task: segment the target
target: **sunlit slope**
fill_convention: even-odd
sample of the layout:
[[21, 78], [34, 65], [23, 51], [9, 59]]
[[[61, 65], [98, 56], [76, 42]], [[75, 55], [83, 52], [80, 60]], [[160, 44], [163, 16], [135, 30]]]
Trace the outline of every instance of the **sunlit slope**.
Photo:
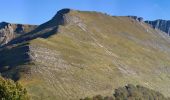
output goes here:
[[92, 96], [97, 94], [112, 95], [114, 88], [119, 87], [129, 83], [142, 85], [160, 92], [167, 96], [170, 94], [170, 51], [170, 41], [166, 35], [166, 34], [160, 32], [153, 29], [148, 25], [143, 22], [139, 22], [134, 20], [127, 17], [114, 17], [99, 13], [93, 12], [70, 11], [70, 12], [64, 15], [63, 17], [65, 24], [58, 26], [58, 31], [54, 34], [47, 38], [37, 38], [33, 40], [28, 41], [24, 46], [29, 46], [28, 54], [30, 60], [26, 63], [18, 65], [17, 68], [28, 68], [28, 71], [22, 71], [19, 81], [26, 86], [29, 92], [33, 99], [42, 99], [46, 100], [48, 99], [52, 100], [57, 98], [59, 100], [65, 100], [69, 99], [74, 100], [87, 96]]

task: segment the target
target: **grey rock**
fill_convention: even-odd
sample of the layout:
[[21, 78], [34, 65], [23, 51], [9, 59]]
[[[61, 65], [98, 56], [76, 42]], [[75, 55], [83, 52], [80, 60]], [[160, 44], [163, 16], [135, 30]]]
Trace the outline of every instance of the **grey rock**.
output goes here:
[[81, 22], [80, 18], [76, 17], [78, 16], [73, 16], [69, 13], [73, 12], [77, 12], [74, 10], [73, 10], [65, 8], [66, 9], [63, 9], [57, 12], [57, 13], [50, 21], [51, 25], [53, 23], [56, 25], [54, 26], [59, 25], [74, 24], [76, 24], [80, 22]]
[[169, 35], [170, 35], [170, 20], [164, 20], [160, 19], [152, 21], [146, 20], [148, 21], [143, 21], [145, 20], [141, 17], [135, 16], [126, 16], [136, 21], [140, 22], [144, 22], [150, 25], [152, 28], [157, 29], [166, 33]]
[[34, 29], [35, 25], [29, 25], [17, 24], [13, 24], [5, 22], [1, 22], [0, 25], [0, 47], [6, 44], [10, 41], [16, 37], [28, 32]]
[[152, 26], [151, 27], [155, 28], [153, 29], [158, 29], [168, 34], [169, 36], [170, 34], [170, 20], [166, 20], [158, 19], [159, 20], [150, 21], [146, 21], [144, 22], [148, 24]]

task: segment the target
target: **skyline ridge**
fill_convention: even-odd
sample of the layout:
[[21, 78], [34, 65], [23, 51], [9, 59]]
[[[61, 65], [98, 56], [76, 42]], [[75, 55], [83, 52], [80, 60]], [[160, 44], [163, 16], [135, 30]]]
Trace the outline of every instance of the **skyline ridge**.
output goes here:
[[[90, 11], [86, 10], [82, 10], [69, 8], [63, 8], [61, 9], [57, 11], [56, 10], [56, 14], [55, 12], [51, 18], [56, 17], [55, 16], [58, 12], [62, 10], [69, 9], [71, 11], [75, 11], [88, 12], [94, 12], [99, 13], [106, 14], [113, 17], [133, 17], [142, 18], [144, 22], [145, 21], [155, 21], [159, 20], [166, 21], [170, 21], [170, 19], [166, 19], [160, 18], [150, 20], [146, 19], [142, 16], [132, 15], [112, 15], [108, 13], [104, 12], [96, 11], [92, 11], [88, 10]], [[49, 20], [50, 18], [45, 21], [39, 24], [33, 24], [27, 23], [13, 22], [5, 21], [4, 19], [4, 21], [0, 21], [0, 23], [4, 23], [5, 22], [5, 23], [14, 24], [20, 24], [33, 25], [39, 25]]]
[[40, 24], [49, 19], [59, 10], [63, 8], [68, 8], [75, 9], [83, 11], [96, 11], [106, 13], [110, 15], [117, 16], [125, 16], [129, 15], [142, 16], [144, 19], [149, 20], [159, 19], [163, 19], [167, 20], [170, 19], [170, 14], [166, 12], [168, 12], [170, 8], [168, 4], [170, 3], [170, 1], [163, 1], [163, 2], [159, 0], [138, 0], [136, 3], [136, 0], [131, 0], [131, 2], [128, 1], [130, 0], [114, 0], [110, 1], [96, 0], [91, 1], [91, 0], [80, 1], [76, 0], [72, 1], [64, 0], [51, 0], [50, 2], [47, 0], [19, 0], [11, 1], [7, 0], [5, 1], [1, 1], [0, 14], [1, 12], [0, 21], [5, 21], [13, 23], [17, 23]]

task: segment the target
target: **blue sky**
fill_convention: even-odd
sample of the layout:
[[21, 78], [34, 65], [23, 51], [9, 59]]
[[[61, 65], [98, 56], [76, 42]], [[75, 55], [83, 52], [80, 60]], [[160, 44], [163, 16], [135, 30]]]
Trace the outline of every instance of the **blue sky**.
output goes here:
[[127, 15], [133, 15], [140, 16], [147, 20], [162, 19], [170, 19], [170, 12], [169, 14], [170, 8], [170, 0], [0, 0], [1, 4], [0, 9], [0, 21], [5, 21], [15, 23], [37, 24], [40, 24], [50, 19], [55, 15], [57, 11], [63, 8], [68, 8], [80, 10], [84, 10], [97, 11], [107, 13], [111, 15], [118, 15], [122, 16]]

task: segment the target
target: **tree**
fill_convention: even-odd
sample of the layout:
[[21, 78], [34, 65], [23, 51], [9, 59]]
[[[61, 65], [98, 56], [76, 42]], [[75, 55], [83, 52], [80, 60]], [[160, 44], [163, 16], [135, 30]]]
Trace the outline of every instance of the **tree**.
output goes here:
[[9, 79], [6, 79], [0, 76], [0, 99], [3, 100], [28, 100], [29, 98], [27, 94], [27, 93], [26, 89], [21, 86], [18, 82], [15, 82]]

